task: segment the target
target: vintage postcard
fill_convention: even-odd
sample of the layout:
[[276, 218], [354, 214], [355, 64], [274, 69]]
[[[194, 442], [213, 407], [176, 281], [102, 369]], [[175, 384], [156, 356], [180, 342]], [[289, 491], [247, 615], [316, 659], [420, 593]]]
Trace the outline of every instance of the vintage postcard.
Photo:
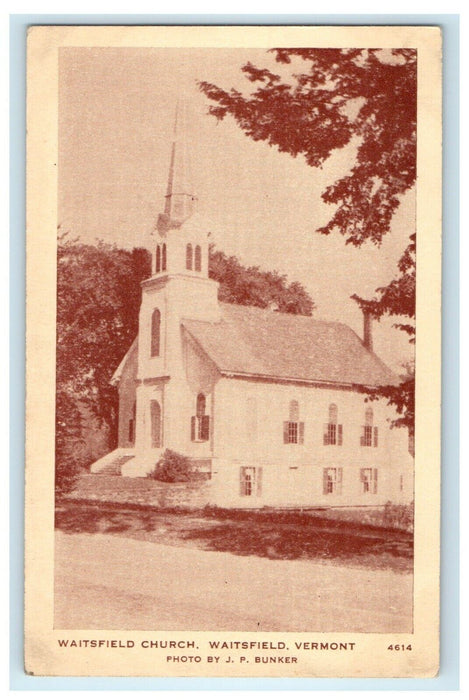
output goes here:
[[29, 29], [27, 100], [27, 404], [25, 668], [29, 674], [61, 676], [432, 677], [439, 669], [440, 295], [441, 193], [441, 38], [438, 26], [212, 27], [36, 26]]

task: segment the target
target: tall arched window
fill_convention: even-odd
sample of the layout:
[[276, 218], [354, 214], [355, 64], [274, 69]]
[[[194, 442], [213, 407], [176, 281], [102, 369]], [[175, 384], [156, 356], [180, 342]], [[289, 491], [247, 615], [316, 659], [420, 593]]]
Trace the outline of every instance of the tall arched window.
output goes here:
[[132, 446], [135, 442], [135, 435], [136, 413], [136, 403], [134, 400], [131, 415], [128, 425], [128, 441]]
[[156, 273], [159, 273], [161, 270], [161, 250], [160, 245], [157, 245], [156, 250]]
[[151, 357], [159, 356], [160, 352], [160, 337], [161, 315], [159, 310], [155, 309], [152, 314], [151, 323]]
[[338, 423], [338, 409], [336, 404], [330, 404], [328, 412], [329, 418], [328, 423], [324, 424], [323, 441], [323, 445], [342, 445], [343, 435], [343, 426]]
[[163, 243], [162, 246], [162, 271], [166, 271], [167, 267], [167, 252], [166, 243]]
[[368, 406], [365, 411], [365, 424], [362, 428], [363, 431], [360, 440], [360, 445], [370, 447], [372, 446], [377, 447], [378, 445], [378, 428], [373, 425], [374, 417], [372, 408]]
[[151, 420], [151, 447], [156, 448], [161, 447], [161, 408], [159, 402], [155, 400], [151, 400], [150, 404]]
[[209, 415], [206, 415], [206, 396], [202, 393], [198, 393], [196, 401], [196, 415], [191, 417], [191, 441], [208, 441], [210, 430], [210, 419]]
[[186, 249], [186, 269], [188, 270], [192, 270], [193, 264], [193, 257], [192, 246], [191, 244], [187, 244]]
[[197, 397], [196, 410], [196, 412], [197, 416], [201, 416], [205, 415], [206, 405], [206, 398], [204, 394], [203, 393], [199, 393]]
[[298, 422], [299, 420], [299, 406], [298, 401], [294, 400], [290, 401], [289, 409], [289, 413], [290, 421]]
[[292, 400], [289, 404], [289, 420], [284, 422], [284, 444], [303, 444], [304, 440], [304, 423], [299, 421], [299, 406], [298, 401]]
[[199, 244], [195, 248], [195, 270], [197, 271], [201, 271], [201, 248]]

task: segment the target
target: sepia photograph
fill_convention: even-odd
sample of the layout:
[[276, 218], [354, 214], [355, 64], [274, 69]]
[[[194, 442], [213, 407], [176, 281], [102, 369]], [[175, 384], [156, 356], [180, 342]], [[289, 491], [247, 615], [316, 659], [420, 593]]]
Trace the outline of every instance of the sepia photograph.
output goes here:
[[418, 81], [421, 53], [396, 35], [396, 41], [315, 43], [244, 45], [121, 45], [65, 42], [56, 49], [56, 146], [53, 165], [56, 180], [54, 350], [55, 382], [52, 489], [54, 516], [52, 626], [57, 642], [54, 654], [103, 646], [135, 647], [131, 633], [147, 632], [139, 647], [160, 650], [169, 674], [186, 675], [206, 661], [193, 633], [231, 633], [210, 638], [207, 649], [222, 652], [234, 675], [249, 675], [243, 664], [255, 664], [257, 674], [297, 674], [299, 649], [353, 654], [359, 635], [383, 635], [383, 649], [411, 651], [415, 625], [414, 516], [416, 500], [416, 377], [419, 373], [416, 291], [424, 229], [417, 226]]

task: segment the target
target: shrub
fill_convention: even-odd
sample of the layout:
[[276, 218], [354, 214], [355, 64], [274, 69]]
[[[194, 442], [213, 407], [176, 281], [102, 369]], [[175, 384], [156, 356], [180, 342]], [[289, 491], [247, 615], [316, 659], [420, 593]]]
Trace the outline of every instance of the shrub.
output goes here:
[[154, 470], [149, 474], [150, 478], [168, 483], [185, 482], [191, 478], [191, 462], [189, 458], [177, 452], [167, 449], [155, 466]]
[[411, 531], [413, 528], [414, 510], [414, 506], [413, 502], [407, 505], [395, 504], [389, 501], [385, 505], [383, 516], [383, 525], [386, 527], [391, 527]]

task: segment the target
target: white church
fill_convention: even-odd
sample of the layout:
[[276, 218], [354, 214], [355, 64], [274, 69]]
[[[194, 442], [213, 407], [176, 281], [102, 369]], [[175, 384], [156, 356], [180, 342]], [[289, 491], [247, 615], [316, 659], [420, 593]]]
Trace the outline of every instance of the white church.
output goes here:
[[210, 487], [209, 503], [225, 507], [256, 508], [265, 506], [298, 507], [378, 506], [388, 502], [407, 503], [413, 500], [413, 460], [409, 452], [407, 430], [389, 427], [395, 415], [384, 401], [368, 401], [364, 390], [399, 382], [398, 378], [372, 351], [371, 319], [364, 318], [364, 339], [344, 324], [251, 307], [218, 302], [218, 283], [208, 277], [209, 233], [196, 212], [196, 201], [190, 181], [184, 132], [176, 121], [164, 213], [159, 215], [155, 236], [151, 237], [152, 275], [143, 282], [138, 335], [111, 379], [119, 391], [118, 448], [92, 465], [92, 473], [118, 465], [122, 476], [143, 477], [150, 473], [167, 448], [190, 457], [195, 469], [206, 472]]

